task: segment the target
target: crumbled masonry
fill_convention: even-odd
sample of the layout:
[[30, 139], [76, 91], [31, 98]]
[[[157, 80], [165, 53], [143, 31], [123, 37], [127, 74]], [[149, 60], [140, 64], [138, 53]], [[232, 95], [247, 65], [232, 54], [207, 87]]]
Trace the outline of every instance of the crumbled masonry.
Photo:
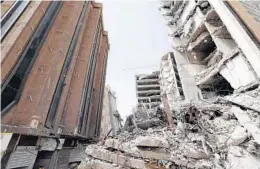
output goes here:
[[[86, 159], [80, 164], [79, 169], [128, 169], [132, 168], [141, 169], [187, 169], [191, 168], [202, 169], [209, 169], [213, 168], [220, 169], [224, 168], [241, 169], [249, 168], [252, 169], [260, 169], [260, 111], [259, 107], [260, 95], [260, 87], [254, 90], [242, 93], [239, 93], [224, 97], [220, 97], [204, 100], [190, 102], [186, 101], [181, 101], [174, 107], [173, 114], [175, 124], [174, 133], [170, 131], [165, 118], [157, 119], [161, 121], [160, 125], [153, 126], [147, 129], [135, 125], [132, 131], [125, 131], [114, 137], [110, 137], [96, 144], [89, 145], [86, 149]], [[154, 109], [148, 113], [150, 117], [146, 121], [156, 118], [158, 113], [165, 114], [164, 110]], [[131, 115], [132, 119], [135, 116], [137, 124], [147, 115], [146, 111], [140, 112], [139, 110], [139, 114]], [[249, 97], [255, 98], [249, 101]]]
[[[159, 10], [163, 16], [172, 48], [170, 52], [162, 56], [159, 73], [136, 75], [136, 92], [138, 103], [137, 108], [126, 119], [123, 131], [117, 135], [104, 139], [96, 144], [88, 145], [86, 149], [86, 159], [80, 163], [79, 169], [207, 169], [260, 169], [260, 70], [259, 47], [252, 26], [254, 22], [252, 17], [250, 24], [246, 13], [250, 13], [257, 18], [259, 9], [259, 3], [238, 2], [214, 0], [172, 0], [162, 0]], [[247, 11], [241, 9], [244, 5], [251, 8]]]

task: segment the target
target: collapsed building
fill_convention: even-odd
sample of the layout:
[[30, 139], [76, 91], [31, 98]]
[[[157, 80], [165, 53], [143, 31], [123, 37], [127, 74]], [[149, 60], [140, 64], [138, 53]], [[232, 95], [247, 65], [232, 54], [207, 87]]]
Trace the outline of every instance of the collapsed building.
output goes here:
[[[159, 112], [155, 111], [150, 111], [149, 117], [145, 117], [147, 111], [139, 112], [139, 116], [133, 114], [135, 121], [138, 125], [134, 125], [133, 131], [126, 130], [115, 136], [106, 138], [97, 144], [88, 145], [85, 151], [86, 156], [79, 166], [79, 169], [122, 169], [120, 168], [130, 169], [134, 168], [139, 169], [210, 169], [223, 169], [227, 168], [232, 169], [259, 169], [260, 165], [260, 106], [260, 86], [257, 89], [238, 94], [229, 95], [228, 97], [218, 97], [213, 99], [192, 101], [184, 100], [179, 102], [180, 106], [174, 106], [172, 112], [172, 116], [174, 123], [174, 129], [170, 128], [164, 111]], [[148, 124], [153, 124], [151, 121], [156, 119], [161, 121], [155, 125], [151, 125], [145, 129], [144, 122], [150, 120]], [[165, 118], [158, 118], [161, 114]]]
[[26, 168], [30, 169], [42, 167], [47, 168], [68, 168], [69, 164], [80, 161], [79, 156], [79, 151], [83, 150], [84, 145], [91, 141], [99, 139], [103, 95], [109, 47], [108, 34], [104, 29], [102, 11], [102, 4], [90, 1], [1, 1], [1, 119], [1, 140], [5, 142], [5, 150], [1, 149], [1, 168]]
[[157, 71], [150, 74], [144, 74], [136, 75], [136, 91], [137, 99], [139, 107], [143, 107], [149, 109], [150, 109], [157, 106], [161, 103], [161, 99], [160, 82], [160, 76], [159, 71]]
[[[183, 91], [182, 83], [180, 78], [180, 74], [179, 74], [175, 59], [172, 52], [170, 52], [168, 53], [162, 57], [160, 68], [161, 85], [161, 89], [162, 93], [166, 94], [167, 99], [169, 103], [173, 103], [171, 104], [169, 104], [170, 108], [174, 107], [173, 106], [174, 101], [175, 102], [178, 100], [184, 100], [185, 98]], [[193, 90], [192, 87], [191, 90]]]
[[160, 86], [160, 71], [156, 71], [150, 74], [140, 74], [135, 76], [136, 82], [136, 88], [137, 106], [133, 108], [132, 113], [131, 115], [127, 117], [124, 126], [124, 130], [127, 131], [132, 131], [136, 128], [148, 129], [148, 128], [161, 125], [161, 119], [163, 118], [162, 113], [163, 115], [161, 108], [160, 110], [160, 106], [162, 102], [162, 98]]
[[110, 89], [109, 85], [106, 85], [104, 90], [103, 103], [102, 113], [100, 131], [100, 139], [103, 139], [108, 136], [114, 136], [118, 134], [122, 129], [122, 119], [117, 109], [117, 106], [115, 92], [114, 92]]
[[[128, 169], [132, 168], [143, 169], [187, 169], [191, 168], [202, 169], [213, 169], [211, 168], [222, 169], [226, 168], [233, 169], [259, 169], [260, 165], [260, 106], [260, 87], [254, 90], [239, 94], [230, 95], [227, 97], [220, 97], [208, 100], [195, 100], [191, 102], [187, 100], [179, 102], [180, 106], [173, 107], [172, 116], [175, 128], [171, 129], [166, 118], [158, 118], [156, 111], [147, 118], [139, 116], [133, 115], [139, 123], [148, 119], [159, 119], [161, 123], [144, 128], [143, 125], [136, 125], [132, 131], [125, 131], [115, 136], [107, 138], [97, 144], [88, 145], [85, 151], [86, 155], [85, 159], [80, 164], [79, 169], [117, 169], [124, 168]], [[254, 99], [254, 104], [245, 103], [249, 98]], [[159, 114], [166, 116], [163, 111]], [[148, 112], [143, 111], [143, 116]], [[238, 96], [241, 99], [237, 100]]]
[[[169, 37], [173, 50], [162, 59], [162, 64], [167, 64], [167, 56], [172, 60], [176, 82], [180, 94], [186, 99], [193, 100], [203, 99], [231, 94], [235, 92], [243, 91], [259, 85], [260, 70], [258, 65], [260, 64], [259, 35], [259, 30], [260, 26], [257, 13], [254, 15], [249, 15], [249, 8], [257, 8], [252, 12], [256, 12], [259, 2], [249, 1], [213, 1], [192, 0], [190, 1], [162, 1], [160, 10], [165, 20], [168, 31]], [[167, 71], [163, 73], [167, 76]]]
[[218, 1], [212, 0], [168, 1], [162, 1], [160, 9], [164, 16], [169, 33], [169, 38], [172, 44], [173, 50], [162, 57], [160, 72], [160, 83], [161, 97], [166, 98], [170, 108], [170, 115], [167, 111], [166, 104], [149, 109], [139, 109], [127, 118], [125, 125], [125, 131], [116, 136], [107, 138], [101, 142], [87, 146], [85, 153], [86, 157], [78, 168], [83, 169], [89, 168], [118, 169], [122, 168], [153, 169], [186, 169], [190, 168], [203, 169], [222, 169], [226, 168], [233, 169], [260, 169], [260, 94], [259, 79], [260, 75], [259, 24], [259, 10], [260, 3], [256, 1]]

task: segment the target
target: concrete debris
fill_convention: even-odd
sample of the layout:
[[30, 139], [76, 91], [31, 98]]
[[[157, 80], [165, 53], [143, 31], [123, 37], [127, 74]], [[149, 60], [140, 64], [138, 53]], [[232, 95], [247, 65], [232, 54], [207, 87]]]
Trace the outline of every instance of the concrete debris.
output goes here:
[[260, 158], [253, 155], [247, 152], [247, 151], [240, 147], [236, 146], [231, 146], [228, 151], [227, 158], [227, 164], [226, 168], [235, 169], [260, 169]]
[[256, 111], [260, 113], [260, 87], [259, 87], [255, 90], [244, 93], [238, 93], [228, 96], [227, 95], [224, 99], [228, 101], [242, 106], [242, 107]]
[[228, 145], [231, 145], [236, 146], [242, 143], [247, 139], [248, 135], [246, 129], [240, 126], [237, 126], [234, 131], [231, 135], [227, 142]]
[[122, 166], [126, 166], [126, 167], [142, 169], [145, 168], [145, 163], [143, 160], [132, 158], [134, 157], [129, 157], [120, 153], [121, 152], [112, 152], [104, 148], [97, 145], [91, 145], [86, 148], [86, 153], [91, 157], [97, 159], [101, 159], [104, 161], [117, 164]]
[[158, 126], [163, 127], [161, 126], [166, 126], [167, 124], [166, 116], [162, 109], [159, 107], [152, 108], [148, 109], [141, 107], [141, 108], [139, 107], [133, 114], [127, 117], [124, 127], [125, 130], [131, 132], [136, 128], [138, 128], [146, 130], [150, 128]]
[[221, 60], [217, 59], [218, 63], [215, 64], [210, 66], [210, 67], [202, 71], [195, 76], [194, 75], [195, 82], [199, 85], [206, 83], [207, 81], [219, 72], [226, 63], [229, 60], [237, 56], [240, 51], [238, 47], [234, 48], [229, 54], [223, 56], [221, 52], [216, 52], [216, 55], [220, 55], [217, 57], [221, 57]]
[[141, 137], [137, 140], [136, 141], [136, 146], [139, 147], [146, 147], [161, 148], [169, 148], [169, 143], [164, 138], [154, 137], [149, 137], [145, 136], [147, 137]]
[[[86, 150], [87, 158], [80, 165], [80, 169], [93, 168], [110, 168], [114, 169], [125, 168], [152, 169], [173, 169], [182, 168], [186, 169], [190, 168], [203, 169], [244, 168], [248, 168], [259, 169], [260, 163], [260, 136], [259, 113], [249, 108], [242, 103], [235, 104], [221, 97], [206, 100], [190, 101], [185, 100], [179, 101], [173, 109], [173, 117], [176, 124], [173, 132], [167, 124], [167, 119], [163, 118], [164, 110], [160, 108], [147, 111], [132, 112], [131, 118], [136, 124], [132, 131], [125, 131], [115, 136], [107, 138], [103, 143], [89, 145]], [[162, 123], [158, 125], [149, 127], [138, 127], [139, 122], [146, 120], [144, 118], [159, 119]], [[258, 88], [254, 91], [250, 91], [235, 95], [249, 95], [258, 97]], [[161, 119], [157, 117], [161, 113]]]
[[243, 111], [238, 107], [232, 106], [231, 111], [234, 112], [235, 115], [242, 126], [244, 126], [251, 135], [255, 140], [259, 145], [260, 143], [260, 128], [259, 124], [255, 124], [251, 119], [249, 114], [247, 112]]
[[81, 163], [78, 167], [78, 169], [129, 169], [129, 167], [126, 167], [122, 168], [121, 166], [107, 162], [105, 162], [100, 160], [88, 158], [86, 160]]
[[159, 72], [157, 71], [155, 72], [154, 72], [150, 75], [144, 74], [138, 75], [137, 74], [138, 80], [141, 80], [153, 78], [158, 76], [159, 74]]

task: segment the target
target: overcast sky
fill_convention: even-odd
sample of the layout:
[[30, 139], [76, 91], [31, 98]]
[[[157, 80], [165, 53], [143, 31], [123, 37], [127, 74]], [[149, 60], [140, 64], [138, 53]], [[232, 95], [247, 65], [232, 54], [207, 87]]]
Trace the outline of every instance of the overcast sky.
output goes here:
[[119, 112], [123, 118], [124, 117], [131, 113], [132, 107], [136, 105], [137, 102], [136, 97], [135, 74], [148, 73], [159, 70], [160, 58], [171, 49], [168, 39], [166, 30], [163, 19], [158, 10], [159, 2], [155, 1], [141, 0], [138, 1], [128, 0], [121, 1], [117, 0], [106, 0], [102, 1], [103, 5], [104, 26], [108, 32], [110, 47], [108, 62], [106, 82], [116, 94], [117, 98], [117, 104]]

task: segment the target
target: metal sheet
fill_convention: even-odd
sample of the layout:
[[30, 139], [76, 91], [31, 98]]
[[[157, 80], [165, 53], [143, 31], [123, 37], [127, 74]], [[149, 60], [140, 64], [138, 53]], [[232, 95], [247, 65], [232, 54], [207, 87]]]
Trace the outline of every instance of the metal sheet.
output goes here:
[[70, 151], [71, 153], [72, 148], [63, 148], [63, 149], [59, 151], [58, 158], [56, 166], [57, 169], [68, 169], [69, 160], [70, 156]]
[[32, 146], [33, 147], [24, 147], [18, 146], [16, 150], [12, 153], [9, 159], [6, 169], [9, 169], [23, 167], [27, 167], [27, 169], [32, 169], [33, 166], [37, 156], [38, 150], [37, 152], [36, 147]]

